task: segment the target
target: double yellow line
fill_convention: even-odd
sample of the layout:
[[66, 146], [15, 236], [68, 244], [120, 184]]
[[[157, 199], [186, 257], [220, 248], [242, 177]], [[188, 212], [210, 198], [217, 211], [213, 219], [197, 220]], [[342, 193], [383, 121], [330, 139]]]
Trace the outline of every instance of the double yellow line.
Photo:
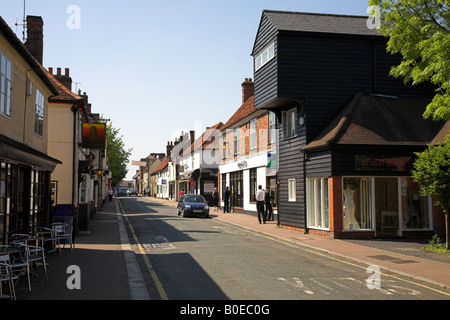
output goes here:
[[147, 268], [155, 284], [158, 292], [162, 300], [168, 300], [167, 294], [166, 293], [153, 267], [148, 258], [147, 254], [146, 254], [144, 249], [140, 243], [138, 238], [135, 232], [133, 227], [130, 222], [123, 208], [120, 200], [117, 200], [119, 204], [121, 211], [122, 215], [125, 219], [129, 227], [135, 243], [137, 247], [139, 252], [142, 256], [146, 265]]

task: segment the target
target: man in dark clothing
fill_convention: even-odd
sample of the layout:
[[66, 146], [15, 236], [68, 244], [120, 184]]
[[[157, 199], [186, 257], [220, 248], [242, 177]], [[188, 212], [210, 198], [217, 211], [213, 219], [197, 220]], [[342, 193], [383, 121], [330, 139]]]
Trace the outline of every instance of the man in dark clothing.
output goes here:
[[230, 200], [230, 194], [229, 187], [226, 187], [226, 190], [224, 192], [224, 213], [228, 212], [229, 214], [230, 210], [230, 206], [229, 202]]
[[265, 220], [268, 221], [273, 221], [273, 212], [271, 202], [269, 187], [266, 187], [264, 200], [265, 202]]

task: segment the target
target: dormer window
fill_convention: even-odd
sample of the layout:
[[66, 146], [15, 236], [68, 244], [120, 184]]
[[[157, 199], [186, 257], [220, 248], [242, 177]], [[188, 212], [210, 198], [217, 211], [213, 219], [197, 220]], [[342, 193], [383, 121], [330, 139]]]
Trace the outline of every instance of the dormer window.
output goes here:
[[255, 71], [259, 70], [259, 69], [271, 60], [275, 55], [275, 44], [273, 41], [269, 46], [265, 48], [262, 52], [255, 57]]

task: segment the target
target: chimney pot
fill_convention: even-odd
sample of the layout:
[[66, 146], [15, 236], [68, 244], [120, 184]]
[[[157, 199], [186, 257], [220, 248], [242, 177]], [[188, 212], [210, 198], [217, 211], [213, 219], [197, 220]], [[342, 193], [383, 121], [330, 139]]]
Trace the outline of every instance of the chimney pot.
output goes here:
[[49, 66], [48, 71], [52, 76], [53, 74], [53, 69], [54, 68], [50, 67]]
[[57, 75], [60, 76], [61, 74], [61, 69], [59, 66], [57, 69]]
[[65, 68], [65, 76], [69, 77], [70, 75], [70, 69], [69, 68]]

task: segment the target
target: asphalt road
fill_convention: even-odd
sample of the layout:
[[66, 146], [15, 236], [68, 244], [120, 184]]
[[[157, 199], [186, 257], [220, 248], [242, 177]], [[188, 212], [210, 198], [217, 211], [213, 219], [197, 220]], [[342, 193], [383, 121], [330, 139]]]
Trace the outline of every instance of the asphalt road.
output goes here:
[[376, 269], [370, 270], [365, 266], [340, 258], [335, 258], [303, 247], [213, 219], [184, 218], [177, 215], [176, 209], [152, 202], [151, 198], [135, 197], [122, 197], [119, 202], [126, 221], [131, 244], [137, 254], [140, 267], [151, 300], [344, 300], [449, 300], [447, 297], [398, 275], [377, 274]]

